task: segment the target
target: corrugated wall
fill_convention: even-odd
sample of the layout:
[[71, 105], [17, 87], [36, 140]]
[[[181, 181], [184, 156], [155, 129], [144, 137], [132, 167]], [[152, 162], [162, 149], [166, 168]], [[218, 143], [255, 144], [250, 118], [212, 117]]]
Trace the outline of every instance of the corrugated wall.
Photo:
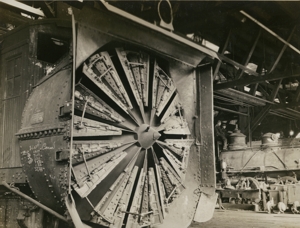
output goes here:
[[50, 64], [36, 59], [37, 39], [38, 32], [54, 33], [66, 36], [66, 34], [72, 34], [65, 27], [59, 29], [54, 22], [44, 25], [36, 25], [25, 27], [13, 33], [12, 35], [5, 38], [2, 44], [1, 52], [0, 71], [0, 129], [0, 168], [13, 167], [21, 166], [20, 160], [18, 139], [15, 135], [21, 127], [21, 119], [23, 110], [27, 99], [32, 91], [34, 86], [45, 74], [45, 67]]
[[0, 160], [0, 168], [9, 167], [13, 167], [20, 166], [19, 146], [17, 137], [14, 135], [21, 127], [21, 122], [22, 112], [27, 99], [32, 91], [34, 84], [44, 76], [44, 67], [47, 65], [29, 57], [29, 43], [24, 43], [20, 46], [14, 47], [2, 55], [2, 61], [3, 65], [2, 84], [3, 91], [2, 100], [2, 128], [1, 126], [2, 134], [2, 144]]
[[19, 146], [17, 138], [15, 134], [19, 129], [21, 125], [21, 117], [23, 108], [29, 93], [30, 85], [30, 78], [27, 74], [25, 66], [28, 66], [28, 42], [22, 42], [3, 51], [2, 58], [2, 73], [1, 77], [2, 85], [2, 116], [1, 133], [2, 137], [0, 163], [0, 167], [13, 167], [20, 166]]

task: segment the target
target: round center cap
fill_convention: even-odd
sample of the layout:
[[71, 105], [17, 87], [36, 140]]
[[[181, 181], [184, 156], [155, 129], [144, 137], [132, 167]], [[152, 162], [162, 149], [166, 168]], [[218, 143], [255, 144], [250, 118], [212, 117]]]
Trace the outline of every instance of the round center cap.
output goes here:
[[157, 131], [146, 124], [143, 124], [137, 129], [138, 141], [142, 148], [146, 149], [152, 146], [157, 139], [161, 136], [158, 131]]

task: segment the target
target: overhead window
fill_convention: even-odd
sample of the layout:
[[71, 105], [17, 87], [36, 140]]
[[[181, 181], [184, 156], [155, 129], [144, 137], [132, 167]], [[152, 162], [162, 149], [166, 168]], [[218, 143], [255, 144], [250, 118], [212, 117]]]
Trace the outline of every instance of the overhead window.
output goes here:
[[37, 59], [47, 62], [52, 63], [54, 63], [60, 59], [63, 55], [69, 51], [69, 43], [66, 39], [62, 39], [54, 36], [50, 34], [40, 33], [38, 34], [37, 51]]

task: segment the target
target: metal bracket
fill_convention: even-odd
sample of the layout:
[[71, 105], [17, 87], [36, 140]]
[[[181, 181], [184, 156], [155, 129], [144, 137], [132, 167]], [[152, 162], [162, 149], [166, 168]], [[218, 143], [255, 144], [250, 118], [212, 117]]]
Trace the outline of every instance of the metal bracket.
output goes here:
[[59, 107], [59, 117], [66, 117], [70, 116], [70, 115], [72, 112], [72, 103], [70, 102], [65, 102], [65, 104]]
[[64, 161], [68, 160], [70, 156], [70, 152], [69, 149], [61, 149], [63, 150], [59, 150], [55, 152], [55, 161]]

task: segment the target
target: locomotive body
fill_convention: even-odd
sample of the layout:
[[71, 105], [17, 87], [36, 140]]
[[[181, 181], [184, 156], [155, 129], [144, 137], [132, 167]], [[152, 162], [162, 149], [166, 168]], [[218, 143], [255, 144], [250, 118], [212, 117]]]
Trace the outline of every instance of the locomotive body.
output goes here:
[[[151, 24], [142, 21], [107, 5], [107, 10], [83, 9], [81, 14], [73, 20], [73, 36], [68, 23], [61, 28], [58, 22], [52, 21], [53, 30], [33, 30], [24, 35], [24, 39], [31, 38], [30, 44], [35, 47], [30, 64], [17, 66], [23, 68], [22, 81], [24, 87], [19, 97], [24, 101], [14, 116], [22, 119], [21, 123], [13, 122], [14, 130], [3, 136], [2, 147], [9, 145], [7, 139], [15, 140], [11, 151], [18, 163], [6, 162], [10, 165], [3, 165], [1, 191], [2, 195], [1, 212], [5, 222], [3, 227], [25, 226], [32, 227], [178, 227], [186, 227], [193, 221], [205, 221], [211, 218], [216, 203], [212, 111], [212, 77], [210, 65], [198, 66], [205, 57], [216, 57], [214, 53], [183, 38]], [[2, 86], [7, 92], [11, 73], [2, 58], [2, 63], [6, 70], [2, 75]], [[26, 68], [38, 66], [41, 71], [26, 75]], [[54, 45], [51, 51], [39, 45], [47, 41]], [[6, 34], [3, 45], [14, 35]], [[9, 112], [4, 110], [4, 120], [9, 119]], [[2, 158], [9, 154], [6, 150], [2, 150]], [[7, 208], [12, 208], [13, 213], [7, 213]], [[28, 95], [21, 96], [25, 89]], [[40, 80], [32, 80], [32, 75]], [[65, 47], [70, 45], [71, 49]]]
[[300, 190], [299, 177], [300, 173], [299, 158], [299, 150], [300, 144], [298, 138], [292, 138], [280, 139], [274, 134], [268, 133], [264, 135], [262, 142], [259, 142], [251, 148], [247, 147], [243, 149], [224, 151], [220, 153], [220, 161], [221, 175], [219, 179], [222, 186], [220, 192], [222, 198], [234, 202], [246, 202], [260, 205], [260, 210], [266, 210], [267, 201], [273, 199], [275, 204], [282, 202], [286, 205], [292, 206], [294, 202], [300, 200]]

